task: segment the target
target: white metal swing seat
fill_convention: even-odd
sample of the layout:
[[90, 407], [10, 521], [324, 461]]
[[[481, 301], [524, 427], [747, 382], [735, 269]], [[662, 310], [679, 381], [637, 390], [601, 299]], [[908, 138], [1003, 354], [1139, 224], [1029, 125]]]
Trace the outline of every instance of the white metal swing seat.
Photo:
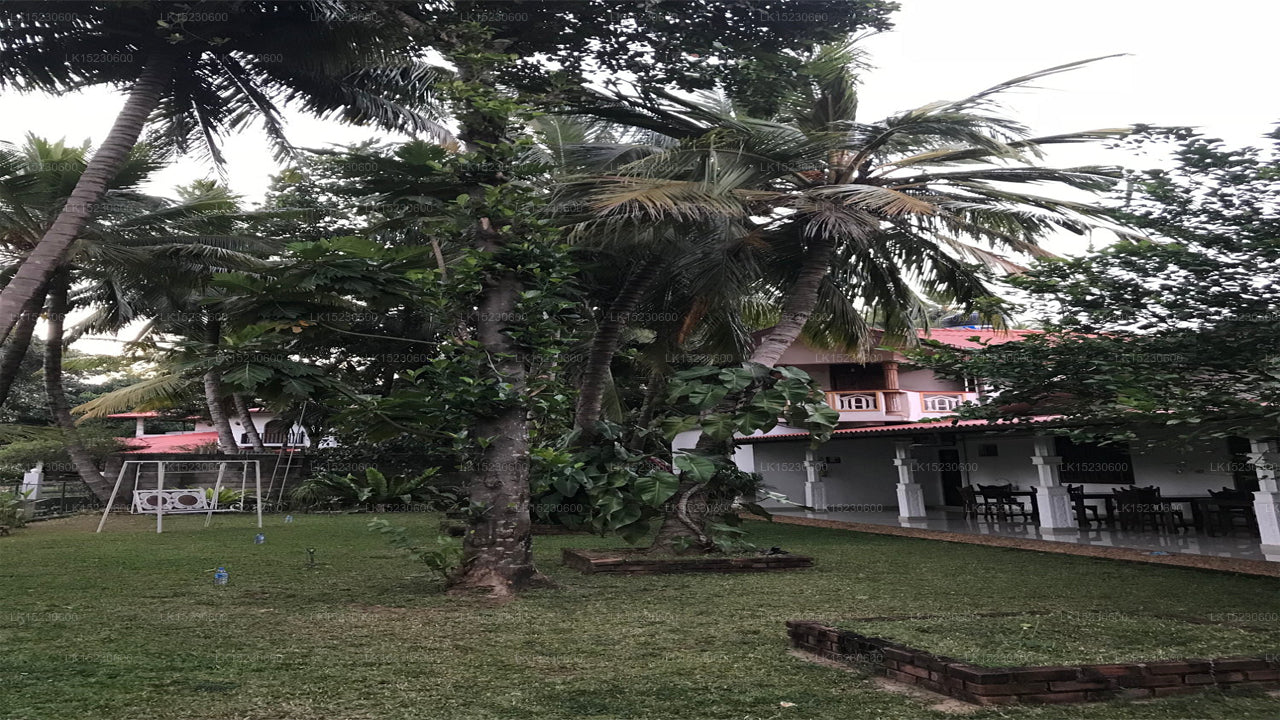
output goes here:
[[[204, 525], [208, 527], [215, 512], [244, 512], [249, 498], [245, 493], [251, 465], [254, 473], [255, 510], [258, 529], [263, 527], [263, 508], [260, 463], [256, 460], [241, 461], [220, 459], [204, 461], [129, 460], [122, 463], [95, 532], [102, 532], [130, 465], [134, 466], [134, 486], [130, 512], [134, 514], [148, 514], [156, 516], [156, 533], [162, 532], [164, 515], [205, 513], [206, 517]], [[188, 474], [195, 471], [169, 470], [169, 464], [181, 466], [188, 465], [217, 465], [216, 483], [211, 491], [204, 488], [165, 488], [165, 476]], [[220, 506], [217, 499], [224, 487], [224, 479], [228, 465], [241, 465], [241, 490], [237, 501]], [[156, 466], [156, 488], [151, 490], [139, 489], [143, 464]]]
[[134, 492], [131, 514], [156, 514], [160, 512], [167, 514], [222, 512], [243, 512], [242, 502], [220, 506], [209, 498], [205, 489], [201, 488], [189, 489], [138, 490]]

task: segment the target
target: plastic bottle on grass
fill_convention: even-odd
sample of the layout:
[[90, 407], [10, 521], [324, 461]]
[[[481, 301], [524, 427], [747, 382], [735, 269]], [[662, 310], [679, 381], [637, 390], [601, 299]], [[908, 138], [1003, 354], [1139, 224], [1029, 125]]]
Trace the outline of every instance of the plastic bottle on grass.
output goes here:
[[214, 585], [228, 585], [229, 574], [225, 568], [220, 566], [215, 570], [214, 577]]

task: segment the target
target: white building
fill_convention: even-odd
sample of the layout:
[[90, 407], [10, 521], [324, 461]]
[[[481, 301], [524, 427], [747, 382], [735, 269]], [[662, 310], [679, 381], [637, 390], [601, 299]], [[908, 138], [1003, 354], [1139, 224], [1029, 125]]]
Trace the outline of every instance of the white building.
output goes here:
[[[884, 523], [887, 518], [903, 526], [955, 529], [961, 517], [972, 528], [974, 520], [1027, 523], [1037, 536], [1070, 539], [1084, 532], [1099, 534], [1136, 519], [1144, 533], [1146, 516], [1130, 516], [1132, 505], [1123, 503], [1124, 493], [1153, 485], [1161, 493], [1159, 521], [1167, 519], [1180, 538], [1198, 537], [1189, 547], [1211, 547], [1217, 535], [1252, 534], [1251, 547], [1269, 559], [1280, 560], [1280, 492], [1272, 469], [1280, 459], [1274, 438], [1235, 438], [1160, 445], [1160, 429], [1136, 430], [1143, 441], [1126, 445], [1077, 444], [1064, 437], [1064, 423], [1058, 418], [1042, 415], [1017, 424], [947, 418], [960, 403], [979, 400], [982, 390], [975, 382], [959, 383], [936, 377], [931, 370], [911, 366], [905, 356], [883, 350], [862, 358], [822, 353], [797, 344], [777, 364], [795, 366], [808, 372], [826, 391], [829, 405], [840, 412], [840, 424], [830, 441], [813, 450], [807, 432], [781, 425], [768, 433], [739, 438], [735, 461], [742, 470], [759, 473], [768, 487], [807, 507], [814, 516]], [[975, 348], [974, 336], [993, 343], [1016, 341], [1028, 331], [1002, 332], [959, 328], [933, 330], [928, 337], [957, 348]], [[991, 499], [1006, 491], [983, 486], [1012, 486], [1009, 510], [1026, 509], [1027, 515], [988, 516]], [[698, 432], [677, 436], [675, 448], [693, 448]]]
[[[132, 419], [136, 421], [134, 438], [128, 440], [130, 453], [189, 452], [198, 447], [217, 444], [217, 431], [209, 420], [196, 417], [181, 418], [176, 420], [191, 425], [189, 429], [160, 432], [148, 432], [162, 419], [171, 423], [176, 419], [163, 417], [157, 412], [115, 413], [107, 417], [121, 419]], [[249, 412], [251, 420], [266, 447], [273, 449], [311, 447], [311, 440], [304, 427], [296, 423], [291, 425], [271, 411], [253, 407]], [[248, 434], [238, 417], [231, 416], [229, 421], [239, 447], [247, 449], [252, 447]]]

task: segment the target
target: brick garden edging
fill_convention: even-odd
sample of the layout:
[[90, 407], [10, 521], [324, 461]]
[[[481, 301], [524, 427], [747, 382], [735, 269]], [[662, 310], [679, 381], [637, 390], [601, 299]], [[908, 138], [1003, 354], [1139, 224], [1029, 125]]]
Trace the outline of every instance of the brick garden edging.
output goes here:
[[696, 556], [685, 558], [654, 558], [613, 550], [589, 550], [565, 548], [562, 552], [562, 564], [585, 573], [648, 574], [666, 574], [704, 572], [720, 573], [786, 570], [813, 566], [813, 557], [789, 554], [733, 557], [713, 556]]
[[889, 678], [980, 705], [1027, 703], [1077, 703], [1117, 698], [1146, 698], [1198, 692], [1211, 688], [1242, 687], [1280, 687], [1280, 658], [1235, 657], [1206, 660], [1195, 659], [1138, 663], [998, 668], [983, 667], [918, 650], [880, 638], [866, 636], [813, 622], [792, 620], [785, 623], [792, 648], [852, 667], [869, 667]]

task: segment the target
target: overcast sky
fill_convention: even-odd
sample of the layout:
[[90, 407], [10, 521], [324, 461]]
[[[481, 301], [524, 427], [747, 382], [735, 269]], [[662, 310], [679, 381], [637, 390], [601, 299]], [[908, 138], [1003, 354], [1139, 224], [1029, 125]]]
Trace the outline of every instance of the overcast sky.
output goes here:
[[[1274, 33], [1280, 25], [1280, 3], [1264, 0], [1220, 0], [1211, 4], [1181, 0], [1077, 0], [1068, 3], [1027, 0], [901, 0], [902, 9], [894, 16], [895, 30], [865, 40], [874, 69], [865, 75], [859, 113], [867, 120], [936, 100], [961, 97], [998, 82], [1039, 69], [1096, 56], [1128, 53], [1042, 82], [1042, 89], [1007, 96], [1009, 114], [1040, 134], [1121, 126], [1136, 123], [1191, 125], [1238, 144], [1254, 143], [1280, 116], [1280, 95], [1277, 90]], [[101, 141], [123, 101], [122, 96], [103, 89], [68, 96], [0, 95], [0, 139], [18, 142], [29, 130], [51, 139]], [[254, 202], [260, 200], [272, 173], [278, 170], [259, 132], [226, 139], [227, 178], [233, 189]], [[291, 114], [289, 133], [296, 146], [317, 147], [389, 136]], [[189, 157], [160, 173], [150, 192], [167, 195], [174, 185], [217, 174], [209, 164]], [[1073, 148], [1050, 154], [1055, 164], [1106, 162], [1134, 164], [1129, 158]], [[1048, 245], [1055, 252], [1083, 252], [1086, 242], [1066, 237]]]
[[[1210, 5], [1186, 0], [1077, 0], [1068, 3], [1025, 0], [901, 0], [902, 9], [894, 16], [895, 30], [864, 42], [875, 69], [867, 74], [861, 100], [861, 116], [870, 119], [935, 100], [959, 97], [1025, 72], [1095, 56], [1124, 53], [1130, 54], [1044, 81], [1042, 90], [1009, 96], [1009, 111], [1040, 134], [1140, 123], [1194, 125], [1237, 142], [1254, 142], [1280, 115], [1280, 93], [1276, 92], [1275, 28], [1280, 27], [1280, 4], [1266, 0], [1220, 0]], [[123, 101], [121, 96], [103, 89], [65, 97], [2, 95], [0, 139], [17, 141], [29, 130], [50, 138], [101, 141]], [[259, 132], [226, 140], [230, 186], [254, 201], [260, 199], [276, 166]], [[290, 137], [299, 147], [318, 147], [368, 138], [372, 132], [295, 115], [290, 119]], [[152, 192], [166, 193], [173, 185], [215, 173], [207, 163], [188, 158], [162, 173]], [[1054, 155], [1059, 162], [1076, 162], [1082, 155]]]

